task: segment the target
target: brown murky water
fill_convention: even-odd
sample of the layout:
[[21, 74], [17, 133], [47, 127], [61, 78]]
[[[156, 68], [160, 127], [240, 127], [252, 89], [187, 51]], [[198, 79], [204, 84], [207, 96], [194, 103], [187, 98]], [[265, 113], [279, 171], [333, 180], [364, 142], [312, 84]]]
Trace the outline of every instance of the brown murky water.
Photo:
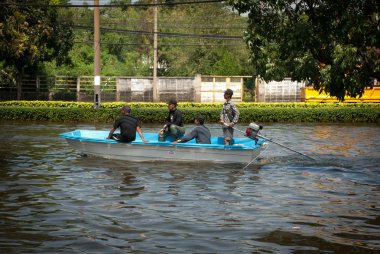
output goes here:
[[[380, 253], [380, 127], [376, 125], [298, 124], [272, 124], [264, 128], [262, 134], [318, 159], [313, 161], [275, 145], [271, 144], [255, 163], [243, 170], [244, 165], [199, 163], [130, 163], [97, 158], [83, 157], [70, 147], [57, 134], [75, 129], [108, 129], [108, 125], [28, 123], [7, 121], [0, 124], [0, 253], [271, 253]], [[214, 135], [219, 135], [221, 131], [218, 125], [209, 125]], [[158, 130], [158, 126], [147, 126], [144, 131]]]

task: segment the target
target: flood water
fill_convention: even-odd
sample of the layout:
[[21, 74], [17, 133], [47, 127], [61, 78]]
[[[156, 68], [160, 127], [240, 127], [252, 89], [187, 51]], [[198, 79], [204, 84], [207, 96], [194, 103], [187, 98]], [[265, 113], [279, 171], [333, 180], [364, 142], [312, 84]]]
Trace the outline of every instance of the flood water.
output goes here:
[[[157, 163], [138, 163], [108, 160], [83, 156], [69, 146], [58, 134], [76, 129], [110, 129], [108, 125], [43, 123], [2, 121], [0, 127], [0, 253], [232, 253], [380, 253], [380, 125], [306, 124], [266, 124], [261, 134], [317, 159], [314, 161], [271, 143], [253, 164], [244, 169], [245, 164], [180, 163], [163, 162]], [[214, 135], [221, 135], [220, 126], [213, 123], [210, 127]], [[143, 131], [157, 131], [159, 126], [144, 126]], [[245, 125], [241, 124], [237, 128], [245, 130]]]

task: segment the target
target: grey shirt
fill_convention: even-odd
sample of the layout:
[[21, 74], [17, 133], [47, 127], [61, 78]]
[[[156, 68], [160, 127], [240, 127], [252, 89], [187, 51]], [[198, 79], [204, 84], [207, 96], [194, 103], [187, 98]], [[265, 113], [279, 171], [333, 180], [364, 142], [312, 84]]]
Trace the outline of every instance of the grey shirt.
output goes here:
[[232, 123], [236, 124], [237, 123], [239, 119], [240, 113], [238, 109], [234, 103], [229, 100], [224, 103], [223, 106], [220, 116], [220, 120], [227, 124]]
[[196, 139], [196, 143], [205, 144], [211, 144], [211, 135], [210, 131], [206, 126], [202, 125], [198, 126], [197, 126], [184, 136], [179, 143], [184, 143], [189, 141], [195, 138]]

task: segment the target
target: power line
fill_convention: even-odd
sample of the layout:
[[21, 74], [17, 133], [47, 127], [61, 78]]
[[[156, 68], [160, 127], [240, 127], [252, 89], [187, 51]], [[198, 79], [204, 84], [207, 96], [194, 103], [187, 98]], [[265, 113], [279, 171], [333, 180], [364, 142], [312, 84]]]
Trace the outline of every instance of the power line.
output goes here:
[[[243, 30], [247, 29], [247, 20], [241, 21], [232, 20], [230, 24], [226, 24], [222, 25], [193, 22], [192, 23], [179, 21], [177, 19], [175, 23], [172, 21], [168, 21], [167, 18], [162, 18], [159, 23], [161, 29], [181, 29], [204, 30], [216, 29], [223, 30]], [[104, 19], [106, 20], [102, 20], [102, 24], [115, 27], [116, 26], [120, 26], [127, 27], [125, 26], [134, 27], [139, 27], [143, 25], [149, 25], [153, 26], [153, 21], [145, 20], [142, 24], [141, 20], [134, 19], [130, 19], [121, 21], [110, 20]], [[83, 25], [92, 26], [93, 24], [93, 20], [88, 18], [78, 18], [74, 18], [74, 23]], [[202, 22], [201, 18], [199, 21]]]
[[[159, 36], [176, 37], [188, 37], [195, 38], [212, 39], [233, 40], [241, 40], [243, 36], [236, 36], [220, 35], [194, 34], [172, 33], [159, 32], [157, 33]], [[104, 32], [118, 33], [127, 34], [137, 34], [154, 35], [154, 32], [138, 30], [115, 29], [106, 28], [100, 28], [101, 31]], [[73, 27], [74, 29], [87, 30], [93, 30], [93, 27], [89, 26], [85, 26], [75, 25]]]
[[73, 5], [69, 4], [44, 4], [22, 3], [0, 3], [0, 6], [11, 6], [32, 7], [44, 7], [65, 8], [83, 8], [104, 7], [144, 7], [165, 6], [183, 5], [194, 4], [198, 4], [219, 3], [226, 1], [224, 0], [201, 0], [197, 1], [187, 1], [183, 2], [159, 3], [146, 3], [124, 4], [101, 4], [97, 5], [91, 4], [77, 4]]
[[[210, 46], [238, 46], [240, 47], [245, 44], [243, 42], [240, 44], [160, 44], [160, 48], [161, 46], [166, 47], [180, 47], [185, 46], [189, 47]], [[99, 44], [106, 45], [112, 45], [131, 46], [152, 46], [152, 44], [148, 43], [114, 43], [106, 42], [102, 42]], [[80, 44], [88, 44], [90, 45], [94, 43], [91, 41], [76, 41], [73, 43]]]
[[[225, 30], [243, 30], [247, 29], [246, 23], [245, 26], [233, 26], [225, 27], [227, 26], [221, 26], [213, 25], [215, 26], [210, 25], [185, 23], [179, 23], [173, 24], [173, 22], [164, 22], [160, 21], [159, 23], [161, 29], [183, 29], [204, 30], [216, 29]], [[141, 26], [141, 22], [137, 21], [132, 22], [128, 20], [128, 22], [118, 22], [102, 21], [102, 24], [113, 26]], [[93, 25], [93, 23], [89, 22], [88, 21], [86, 25]], [[146, 22], [146, 24], [150, 24], [149, 25], [153, 24], [153, 22]], [[79, 19], [78, 19], [75, 21], [84, 21]]]

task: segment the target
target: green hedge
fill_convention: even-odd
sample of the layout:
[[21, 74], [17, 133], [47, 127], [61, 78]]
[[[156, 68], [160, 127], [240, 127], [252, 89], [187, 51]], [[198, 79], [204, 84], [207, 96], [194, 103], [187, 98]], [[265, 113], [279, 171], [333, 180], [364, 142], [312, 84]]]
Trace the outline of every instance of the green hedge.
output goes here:
[[[369, 122], [374, 123], [379, 122], [380, 111], [380, 107], [365, 108], [355, 107], [329, 107], [289, 108], [273, 107], [262, 107], [240, 108], [241, 115], [239, 121], [243, 123], [256, 122]], [[74, 122], [111, 122], [115, 120], [120, 113], [120, 109], [110, 108], [98, 108], [100, 109], [77, 107], [31, 107], [9, 106], [0, 106], [0, 119], [13, 120], [29, 120], [63, 122], [67, 121]], [[149, 123], [162, 123], [167, 115], [167, 107], [132, 107], [132, 115], [138, 117], [142, 122]], [[186, 123], [192, 123], [195, 116], [202, 113], [205, 116], [208, 123], [215, 123], [219, 121], [219, 115], [221, 110], [221, 106], [217, 108], [211, 107], [186, 107], [180, 108], [183, 114]]]
[[[301, 102], [281, 103], [266, 103], [244, 102], [238, 102], [237, 105], [239, 109], [248, 108], [319, 108], [363, 108], [367, 109], [374, 108], [380, 109], [380, 103], [305, 103]], [[0, 102], [0, 106], [36, 107], [71, 108], [85, 108], [89, 109], [93, 108], [93, 102], [78, 102], [56, 101], [4, 101]], [[105, 102], [101, 104], [101, 108], [108, 109], [116, 109], [120, 108], [127, 103], [132, 108], [167, 108], [167, 103], [135, 102]], [[222, 103], [203, 103], [183, 102], [179, 102], [178, 107], [183, 109], [184, 108], [215, 108], [219, 109], [222, 107]]]

